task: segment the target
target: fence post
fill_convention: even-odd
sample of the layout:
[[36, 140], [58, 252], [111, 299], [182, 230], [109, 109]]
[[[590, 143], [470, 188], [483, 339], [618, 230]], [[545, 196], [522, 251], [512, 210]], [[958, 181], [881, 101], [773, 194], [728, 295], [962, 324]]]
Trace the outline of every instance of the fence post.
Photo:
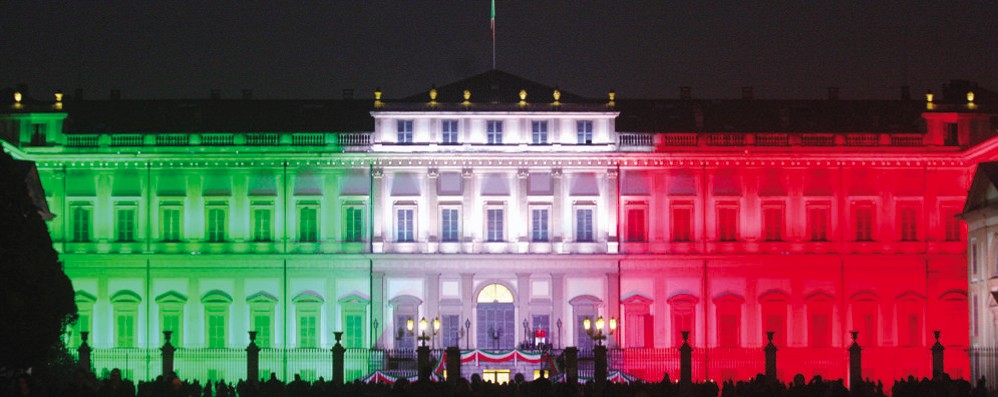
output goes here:
[[89, 373], [92, 367], [91, 360], [91, 355], [92, 349], [87, 343], [89, 332], [85, 331], [80, 333], [81, 341], [81, 345], [77, 348], [78, 354], [78, 367]]
[[934, 379], [940, 376], [945, 372], [944, 367], [944, 353], [945, 347], [939, 342], [940, 332], [938, 329], [933, 331], [935, 342], [931, 348], [932, 352], [932, 374]]
[[446, 349], [446, 361], [447, 379], [449, 383], [455, 383], [461, 376], [461, 354], [460, 349], [456, 346], [451, 346]]
[[430, 360], [430, 350], [428, 346], [424, 345], [417, 347], [417, 359], [418, 381], [421, 382], [428, 382], [432, 371]]
[[769, 330], [767, 333], [768, 344], [764, 347], [765, 357], [765, 375], [770, 382], [774, 382], [777, 381], [777, 353], [778, 349], [773, 342], [773, 339], [775, 332]]
[[594, 382], [596, 391], [595, 393], [597, 397], [602, 396], [606, 386], [608, 368], [607, 359], [607, 347], [601, 344], [599, 344], [593, 347], [594, 359]]
[[680, 353], [680, 381], [683, 383], [692, 383], [692, 347], [689, 345], [688, 340], [690, 331], [681, 331], [683, 343], [679, 349]]
[[165, 342], [161, 348], [162, 356], [162, 375], [166, 378], [173, 373], [175, 347], [170, 342], [173, 331], [163, 331], [164, 338]]
[[245, 350], [247, 353], [247, 381], [248, 381], [254, 384], [260, 381], [259, 370], [259, 354], [260, 348], [254, 343], [257, 335], [257, 331], [249, 331], [250, 342]]
[[344, 372], [345, 374], [344, 363], [345, 349], [340, 342], [343, 334], [343, 331], [334, 332], [335, 345], [332, 347], [333, 365], [333, 369], [332, 380], [335, 385], [342, 385], [344, 382]]
[[849, 390], [856, 391], [861, 388], [862, 381], [861, 352], [862, 349], [857, 342], [858, 331], [851, 331], [852, 343], [848, 349], [849, 353]]
[[577, 347], [572, 346], [564, 348], [566, 378], [568, 383], [575, 386], [578, 382], [578, 351]]

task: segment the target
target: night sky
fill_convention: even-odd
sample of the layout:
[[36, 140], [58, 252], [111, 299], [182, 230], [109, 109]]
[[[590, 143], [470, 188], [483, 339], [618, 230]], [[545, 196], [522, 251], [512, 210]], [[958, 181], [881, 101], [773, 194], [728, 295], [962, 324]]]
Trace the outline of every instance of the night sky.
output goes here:
[[[742, 86], [753, 86], [758, 98], [822, 98], [828, 86], [840, 86], [842, 99], [897, 98], [902, 85], [910, 85], [915, 95], [959, 77], [998, 91], [998, 2], [880, 1], [711, 1], [497, 1], [497, 68], [583, 95], [602, 97], [612, 87], [620, 97], [677, 97], [679, 86], [692, 86], [694, 97], [738, 98]], [[124, 98], [204, 98], [215, 87], [227, 98], [239, 97], [241, 89], [253, 89], [255, 98], [338, 98], [343, 88], [355, 88], [359, 97], [367, 97], [379, 85], [389, 98], [408, 95], [491, 69], [489, 1], [311, 1], [296, 5], [274, 2], [104, 1], [0, 1], [0, 88], [26, 83], [32, 96], [48, 98], [56, 88], [68, 93], [82, 87], [87, 98], [106, 98], [111, 89], [120, 89]]]

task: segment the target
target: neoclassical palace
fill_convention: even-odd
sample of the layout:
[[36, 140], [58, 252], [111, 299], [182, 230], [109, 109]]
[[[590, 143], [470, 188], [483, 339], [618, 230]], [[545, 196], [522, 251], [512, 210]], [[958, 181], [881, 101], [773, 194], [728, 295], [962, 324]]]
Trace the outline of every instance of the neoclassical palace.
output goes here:
[[[677, 372], [681, 331], [691, 331], [695, 379], [747, 378], [761, 371], [766, 332], [774, 332], [782, 378], [798, 373], [846, 377], [850, 331], [858, 331], [865, 377], [930, 376], [933, 331], [940, 330], [947, 372], [956, 378], [980, 375], [973, 349], [994, 347], [994, 338], [981, 338], [982, 319], [991, 328], [993, 299], [986, 289], [968, 292], [968, 281], [996, 275], [990, 235], [969, 240], [961, 215], [976, 165], [998, 158], [993, 94], [966, 81], [952, 81], [936, 94], [887, 100], [849, 100], [830, 87], [827, 100], [759, 100], [748, 86], [734, 99], [701, 99], [685, 86], [675, 96], [660, 99], [586, 98], [495, 70], [407, 97], [389, 100], [391, 93], [331, 100], [261, 100], [248, 91], [231, 99], [214, 90], [210, 98], [189, 100], [128, 100], [115, 91], [109, 99], [13, 94], [1, 99], [0, 132], [6, 152], [35, 163], [48, 206], [50, 234], [74, 285], [80, 317], [66, 336], [72, 349], [88, 331], [97, 371], [118, 366], [137, 379], [157, 376], [164, 331], [171, 331], [180, 376], [232, 380], [245, 376], [244, 351], [253, 330], [262, 352], [261, 373], [328, 377], [333, 333], [342, 331], [350, 378], [399, 365], [395, 357], [421, 343], [406, 328], [406, 320], [440, 319], [428, 345], [490, 352], [591, 350], [594, 342], [582, 327], [585, 318], [617, 319], [618, 327], [608, 340], [612, 367], [653, 381]], [[531, 380], [536, 362], [475, 360], [464, 371], [500, 378], [522, 372]]]

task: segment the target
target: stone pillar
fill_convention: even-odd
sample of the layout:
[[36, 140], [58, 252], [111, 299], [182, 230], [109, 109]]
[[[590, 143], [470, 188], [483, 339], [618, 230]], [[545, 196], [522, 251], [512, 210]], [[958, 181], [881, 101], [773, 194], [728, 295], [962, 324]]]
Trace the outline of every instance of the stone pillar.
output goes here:
[[861, 386], [862, 381], [861, 352], [862, 348], [858, 344], [856, 340], [858, 335], [858, 331], [851, 331], [852, 343], [848, 349], [849, 351], [849, 390], [858, 390]]
[[[609, 327], [609, 318], [614, 318], [619, 321], [621, 320], [620, 309], [620, 277], [619, 273], [607, 273], [606, 276], [607, 287], [606, 306], [607, 323]], [[617, 339], [613, 334], [607, 334], [606, 344], [609, 346], [618, 346]]]
[[692, 383], [692, 347], [688, 344], [689, 331], [682, 331], [683, 344], [679, 347], [680, 355], [680, 381], [685, 384]]
[[456, 383], [457, 380], [462, 377], [461, 372], [461, 352], [458, 346], [452, 346], [446, 348], [446, 361], [447, 381], [452, 384]]
[[87, 343], [89, 332], [85, 331], [80, 333], [81, 343], [77, 350], [78, 352], [78, 364], [79, 368], [87, 372], [90, 372], [92, 367], [91, 360], [91, 355], [92, 349]]
[[577, 347], [571, 346], [564, 349], [565, 365], [565, 370], [567, 382], [572, 385], [576, 385], [578, 382], [578, 351]]
[[335, 343], [332, 348], [333, 368], [332, 380], [334, 385], [342, 385], [344, 381], [344, 361], [345, 349], [340, 343], [343, 333], [342, 331], [338, 332], [334, 332]]
[[390, 323], [386, 318], [384, 314], [385, 302], [385, 274], [382, 272], [375, 271], [371, 273], [371, 312], [372, 320], [372, 340], [375, 348], [380, 348], [384, 345], [381, 342], [382, 335], [390, 335], [392, 331], [388, 328]]
[[176, 349], [170, 342], [173, 331], [163, 331], [164, 338], [165, 342], [161, 348], [162, 356], [162, 376], [167, 377], [174, 372], [174, 354]]
[[773, 339], [775, 332], [769, 330], [766, 334], [769, 343], [764, 347], [765, 357], [765, 374], [768, 381], [773, 382], [777, 381], [777, 351], [778, 349], [773, 342]]
[[932, 374], [934, 379], [940, 376], [945, 372], [944, 367], [944, 353], [945, 347], [939, 342], [940, 333], [939, 329], [933, 331], [935, 342], [931, 348], [932, 354]]
[[257, 336], [257, 331], [249, 331], [250, 344], [245, 349], [247, 356], [247, 381], [258, 382], [260, 381], [259, 370], [259, 354], [260, 348], [254, 343]]
[[601, 344], [593, 347], [594, 358], [594, 380], [596, 396], [602, 396], [606, 386], [608, 372], [607, 353], [607, 347]]
[[428, 346], [422, 345], [417, 348], [417, 356], [418, 378], [418, 382], [428, 382], [432, 371], [432, 368], [430, 362], [430, 350]]

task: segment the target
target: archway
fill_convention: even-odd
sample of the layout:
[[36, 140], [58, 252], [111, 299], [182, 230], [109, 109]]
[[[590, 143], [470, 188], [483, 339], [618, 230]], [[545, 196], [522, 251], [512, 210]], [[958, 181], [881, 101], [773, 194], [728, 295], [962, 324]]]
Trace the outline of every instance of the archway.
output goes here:
[[513, 294], [508, 288], [498, 283], [494, 283], [484, 287], [478, 294], [476, 310], [477, 316], [477, 345], [479, 349], [500, 350], [514, 349], [515, 331], [515, 311]]

